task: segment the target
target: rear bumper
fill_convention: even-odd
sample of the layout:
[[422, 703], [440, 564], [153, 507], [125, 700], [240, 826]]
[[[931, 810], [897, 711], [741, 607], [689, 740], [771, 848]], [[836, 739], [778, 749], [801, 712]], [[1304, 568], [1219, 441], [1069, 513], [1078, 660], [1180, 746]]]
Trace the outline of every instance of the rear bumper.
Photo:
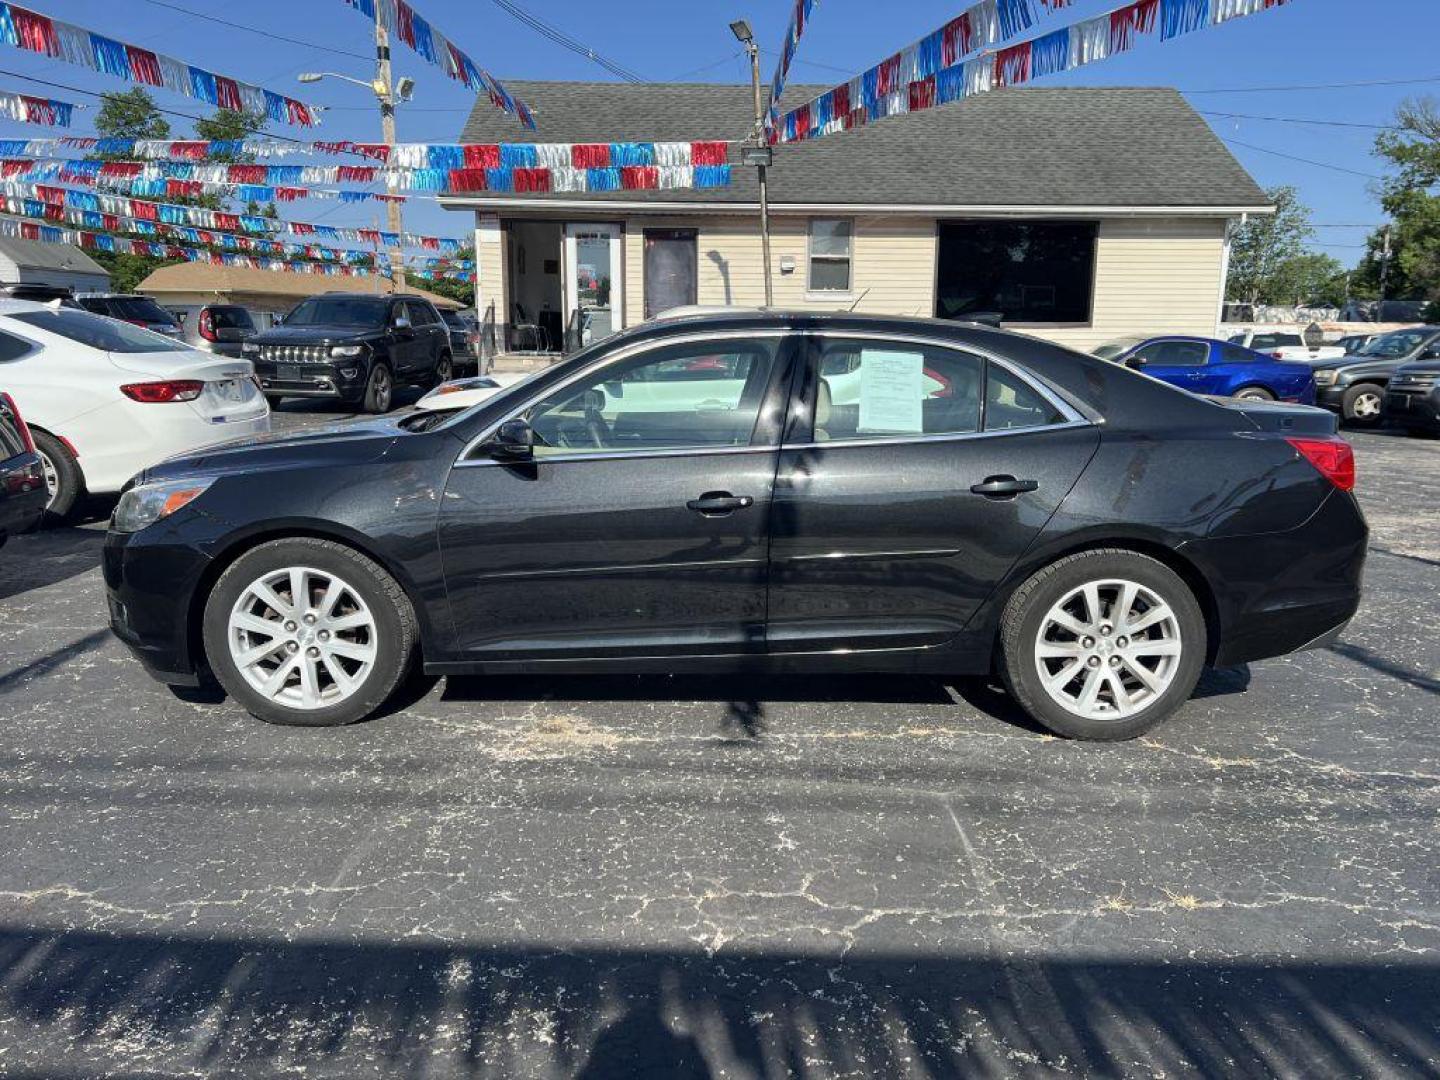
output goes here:
[[1440, 429], [1440, 390], [1405, 392], [1390, 390], [1384, 395], [1383, 418], [1400, 426], [1421, 429]]
[[1213, 586], [1219, 623], [1214, 661], [1217, 666], [1233, 666], [1327, 645], [1344, 630], [1360, 606], [1369, 531], [1355, 498], [1335, 489], [1308, 522], [1284, 533], [1197, 541], [1184, 545], [1180, 551], [1198, 564]]
[[16, 456], [0, 463], [0, 539], [27, 531], [42, 518], [48, 500], [48, 494], [39, 458], [36, 454], [28, 453]]

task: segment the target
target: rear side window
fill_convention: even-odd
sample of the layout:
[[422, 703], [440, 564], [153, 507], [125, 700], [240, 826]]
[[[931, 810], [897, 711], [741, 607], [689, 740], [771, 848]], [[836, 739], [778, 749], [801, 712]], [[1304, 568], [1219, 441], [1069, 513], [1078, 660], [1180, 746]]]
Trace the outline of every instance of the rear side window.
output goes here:
[[988, 367], [984, 427], [986, 431], [1014, 430], [1060, 424], [1066, 419], [1060, 411], [1031, 387], [998, 365], [991, 363]]
[[1221, 354], [1222, 362], [1226, 364], [1252, 364], [1266, 359], [1247, 349], [1227, 344], [1222, 347]]
[[16, 321], [95, 349], [117, 353], [188, 352], [189, 347], [164, 336], [127, 323], [77, 310], [62, 309], [11, 313], [8, 317]]
[[[152, 299], [145, 297], [112, 297], [97, 301], [81, 301], [89, 310], [96, 311], [114, 318], [139, 322], [176, 324], [175, 317]], [[96, 304], [103, 306], [90, 306]]]

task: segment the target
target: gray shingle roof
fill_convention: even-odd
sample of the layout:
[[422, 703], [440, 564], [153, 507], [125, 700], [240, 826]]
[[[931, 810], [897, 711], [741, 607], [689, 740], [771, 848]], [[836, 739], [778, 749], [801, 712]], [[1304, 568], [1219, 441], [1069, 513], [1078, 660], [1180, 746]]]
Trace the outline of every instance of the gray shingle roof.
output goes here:
[[108, 276], [108, 272], [79, 248], [70, 244], [58, 244], [16, 237], [0, 237], [0, 254], [14, 262], [18, 267], [39, 270], [61, 270], [69, 272]]
[[[919, 113], [886, 119], [857, 130], [777, 149], [770, 196], [775, 203], [882, 204], [968, 206], [1261, 207], [1269, 204], [1262, 190], [1177, 91], [1161, 88], [1033, 88], [998, 91]], [[753, 91], [737, 85], [580, 83], [514, 81], [507, 84], [535, 109], [540, 130], [534, 138], [544, 142], [677, 141], [743, 138], [753, 124]], [[588, 197], [650, 201], [757, 202], [755, 170], [738, 166], [730, 188], [693, 192], [622, 192]], [[465, 126], [461, 141], [483, 143], [525, 140], [517, 123], [481, 98]], [[796, 85], [786, 93], [787, 106], [809, 100], [828, 88]]]

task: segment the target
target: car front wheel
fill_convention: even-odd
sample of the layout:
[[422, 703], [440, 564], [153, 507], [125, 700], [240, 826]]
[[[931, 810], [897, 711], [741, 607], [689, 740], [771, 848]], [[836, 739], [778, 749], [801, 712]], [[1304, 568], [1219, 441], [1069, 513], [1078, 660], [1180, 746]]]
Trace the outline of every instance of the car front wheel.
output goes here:
[[1110, 549], [1081, 553], [1061, 560], [1033, 575], [1012, 595], [1001, 622], [1002, 673], [1012, 696], [1033, 719], [1060, 736], [1093, 741], [1114, 741], [1134, 738], [1157, 726], [1189, 699], [1202, 671], [1207, 649], [1206, 624], [1198, 602], [1182, 578], [1159, 561], [1132, 551]]
[[454, 370], [452, 358], [449, 353], [442, 353], [437, 362], [432, 379], [431, 386], [437, 386], [450, 381], [454, 376]]
[[402, 680], [410, 664], [418, 634], [413, 609], [396, 580], [371, 559], [343, 545], [310, 537], [268, 542], [244, 554], [223, 572], [207, 599], [203, 619], [203, 639], [209, 666], [224, 689], [255, 717], [275, 725], [336, 726], [359, 722], [379, 710]]
[[1384, 392], [1383, 387], [1375, 384], [1358, 384], [1348, 389], [1343, 398], [1342, 406], [1344, 419], [1356, 425], [1373, 425], [1378, 423], [1381, 417]]
[[386, 364], [377, 362], [371, 366], [362, 403], [364, 411], [371, 414], [383, 414], [389, 411], [393, 395], [393, 380], [389, 368]]

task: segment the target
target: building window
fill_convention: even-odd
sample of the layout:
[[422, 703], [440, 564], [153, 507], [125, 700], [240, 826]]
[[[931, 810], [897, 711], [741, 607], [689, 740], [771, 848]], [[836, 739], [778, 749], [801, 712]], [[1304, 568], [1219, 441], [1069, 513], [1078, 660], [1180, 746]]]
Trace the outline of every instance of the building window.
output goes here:
[[1098, 227], [1096, 222], [967, 220], [939, 222], [936, 315], [945, 319], [962, 319], [978, 312], [998, 312], [1010, 323], [1089, 323], [1091, 319]]
[[814, 293], [850, 293], [852, 289], [853, 222], [847, 219], [811, 219], [809, 231], [809, 267], [808, 290]]

